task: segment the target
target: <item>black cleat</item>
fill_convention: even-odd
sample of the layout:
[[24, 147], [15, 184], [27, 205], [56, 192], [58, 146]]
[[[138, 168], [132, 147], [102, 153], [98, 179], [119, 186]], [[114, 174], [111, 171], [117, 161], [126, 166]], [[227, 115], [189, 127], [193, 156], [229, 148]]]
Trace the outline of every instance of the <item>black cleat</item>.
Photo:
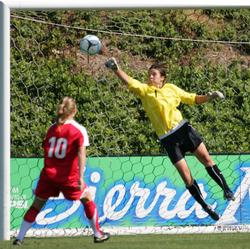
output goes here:
[[218, 221], [220, 218], [220, 216], [213, 210], [211, 206], [208, 206], [205, 208], [204, 209], [210, 216], [213, 220]]
[[21, 246], [22, 245], [22, 241], [18, 239], [16, 239], [13, 241], [13, 245]]
[[235, 198], [233, 192], [230, 190], [226, 191], [224, 193], [224, 199], [229, 200], [227, 201], [232, 201], [230, 200], [235, 201]]
[[109, 233], [105, 233], [103, 232], [101, 237], [94, 237], [94, 243], [101, 243], [108, 240], [110, 238], [110, 234]]

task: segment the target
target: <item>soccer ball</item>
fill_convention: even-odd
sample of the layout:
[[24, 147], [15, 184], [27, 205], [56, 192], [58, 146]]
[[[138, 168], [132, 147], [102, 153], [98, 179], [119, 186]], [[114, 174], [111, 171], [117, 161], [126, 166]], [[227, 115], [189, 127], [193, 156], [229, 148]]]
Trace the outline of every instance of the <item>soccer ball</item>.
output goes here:
[[98, 37], [94, 35], [87, 35], [81, 39], [80, 42], [80, 50], [83, 52], [88, 54], [89, 55], [95, 55], [99, 53], [101, 49], [101, 43]]

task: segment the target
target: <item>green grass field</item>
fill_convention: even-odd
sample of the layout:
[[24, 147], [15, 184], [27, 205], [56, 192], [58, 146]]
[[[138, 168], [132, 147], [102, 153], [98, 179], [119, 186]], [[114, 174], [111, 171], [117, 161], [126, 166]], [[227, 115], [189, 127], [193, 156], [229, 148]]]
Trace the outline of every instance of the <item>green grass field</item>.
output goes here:
[[[94, 249], [98, 248], [105, 249], [225, 249], [250, 249], [250, 233], [229, 233], [227, 234], [216, 234], [172, 235], [136, 235], [114, 236], [110, 238], [110, 240], [100, 244], [93, 244], [93, 238], [89, 236], [79, 237], [38, 238], [26, 238], [24, 243], [20, 248], [27, 249], [74, 249]], [[10, 241], [0, 241], [0, 249], [18, 248], [18, 246], [13, 246]]]

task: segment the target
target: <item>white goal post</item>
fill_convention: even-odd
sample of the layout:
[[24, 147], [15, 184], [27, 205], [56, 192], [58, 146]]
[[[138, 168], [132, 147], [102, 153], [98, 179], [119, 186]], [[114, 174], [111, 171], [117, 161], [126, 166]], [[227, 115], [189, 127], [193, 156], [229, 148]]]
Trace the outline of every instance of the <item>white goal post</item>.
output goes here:
[[10, 236], [10, 11], [8, 7], [0, 1], [0, 96], [1, 94], [0, 101], [0, 240], [8, 240]]
[[[5, 3], [0, 0], [0, 102], [0, 180], [0, 240], [10, 240], [10, 159], [11, 155], [10, 144], [10, 9], [23, 9], [27, 10], [31, 9], [35, 10], [44, 9], [96, 9], [145, 8], [193, 8], [199, 7], [203, 8], [216, 7], [223, 7], [223, 1], [202, 1], [202, 3], [195, 1], [189, 4], [186, 1], [178, 0], [171, 4], [161, 0], [152, 2], [146, 2], [142, 0], [138, 1], [130, 0], [119, 1], [113, 0], [93, 0], [89, 2], [78, 0], [65, 1], [57, 0], [52, 1], [50, 0], [39, 1], [35, 0], [21, 1], [5, 1]], [[243, 0], [235, 1], [231, 0], [224, 3], [230, 7], [244, 7], [248, 6], [247, 1]]]

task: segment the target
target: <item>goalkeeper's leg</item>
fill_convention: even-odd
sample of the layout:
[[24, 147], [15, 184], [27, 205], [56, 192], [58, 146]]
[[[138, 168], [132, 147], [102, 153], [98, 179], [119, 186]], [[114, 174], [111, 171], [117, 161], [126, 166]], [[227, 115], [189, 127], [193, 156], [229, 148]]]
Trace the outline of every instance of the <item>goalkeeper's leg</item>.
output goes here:
[[221, 172], [217, 166], [213, 161], [210, 156], [203, 142], [198, 147], [194, 153], [196, 155], [200, 162], [204, 164], [208, 173], [213, 180], [221, 187], [224, 193], [224, 198], [228, 200], [235, 200], [235, 198], [232, 191], [230, 189], [224, 177]]
[[224, 177], [219, 169], [216, 164], [210, 167], [206, 167], [206, 169], [211, 178], [221, 187], [224, 192], [224, 198], [228, 200], [235, 200], [235, 198], [232, 191], [230, 189]]
[[210, 205], [207, 204], [203, 197], [199, 187], [197, 183], [192, 177], [189, 169], [185, 160], [186, 159], [182, 159], [175, 163], [175, 165], [181, 176], [186, 185], [186, 186], [190, 193], [193, 197], [202, 207], [210, 216], [211, 218], [215, 220], [219, 220], [220, 216], [212, 209]]
[[203, 208], [210, 216], [213, 219], [217, 221], [218, 219], [219, 221], [220, 216], [213, 210], [211, 206], [206, 203], [203, 197], [199, 187], [196, 181], [194, 180], [192, 185], [191, 186], [187, 186], [187, 190], [188, 189], [190, 193], [194, 198]]

